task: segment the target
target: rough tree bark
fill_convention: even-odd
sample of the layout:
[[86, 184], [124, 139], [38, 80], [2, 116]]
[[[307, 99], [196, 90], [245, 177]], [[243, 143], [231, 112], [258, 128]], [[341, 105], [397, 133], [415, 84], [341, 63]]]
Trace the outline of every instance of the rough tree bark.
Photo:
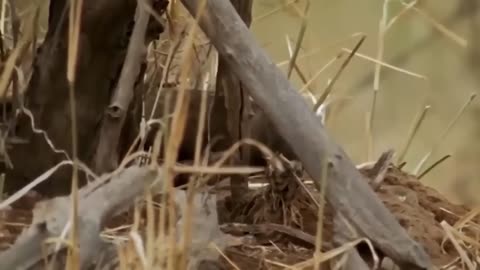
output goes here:
[[[80, 49], [77, 67], [77, 80], [75, 84], [75, 95], [77, 106], [78, 144], [78, 159], [88, 163], [94, 153], [98, 128], [102, 116], [109, 103], [112, 90], [123, 62], [128, 41], [128, 31], [134, 15], [136, 0], [117, 1], [105, 0], [85, 0], [83, 6], [82, 26], [80, 36]], [[34, 117], [35, 127], [44, 130], [55, 146], [70, 153], [72, 148], [70, 132], [71, 128], [68, 95], [68, 83], [66, 79], [66, 65], [68, 42], [68, 15], [67, 0], [50, 0], [48, 32], [34, 62], [34, 72], [25, 95], [25, 107], [31, 111]], [[17, 136], [29, 140], [28, 144], [16, 146], [8, 152], [15, 169], [7, 170], [6, 191], [8, 192], [18, 189], [63, 159], [64, 155], [53, 152], [42, 135], [32, 132], [29, 118], [25, 115], [20, 115], [16, 129]], [[70, 189], [70, 169], [66, 168], [59, 171], [46, 183], [39, 186], [39, 190], [47, 194], [56, 194], [66, 192]]]

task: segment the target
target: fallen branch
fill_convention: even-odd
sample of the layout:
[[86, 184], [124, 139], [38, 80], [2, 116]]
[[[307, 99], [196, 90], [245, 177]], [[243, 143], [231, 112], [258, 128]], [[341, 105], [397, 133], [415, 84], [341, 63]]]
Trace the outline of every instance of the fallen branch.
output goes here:
[[[123, 211], [128, 209], [138, 196], [143, 195], [144, 187], [151, 184], [160, 176], [158, 172], [138, 167], [131, 167], [114, 176], [108, 183], [92, 191], [91, 188], [95, 183], [80, 190], [78, 235], [80, 244], [80, 269], [84, 269], [98, 258], [104, 246], [100, 236], [100, 232], [103, 226], [104, 222]], [[54, 237], [60, 237], [70, 218], [68, 197], [58, 197], [48, 201], [38, 203], [34, 211], [34, 218], [30, 227], [20, 236], [12, 247], [0, 254], [0, 269], [34, 269], [43, 265], [45, 253], [43, 249], [45, 240]], [[52, 255], [55, 250], [51, 246], [47, 254]], [[58, 263], [63, 260], [54, 260]], [[64, 266], [59, 266], [61, 270]]]
[[[105, 255], [111, 258], [117, 253], [99, 237], [105, 222], [122, 213], [133, 205], [136, 199], [144, 195], [145, 187], [154, 184], [153, 189], [162, 187], [162, 181], [155, 181], [163, 177], [158, 173], [162, 170], [150, 170], [146, 167], [130, 167], [109, 178], [104, 177], [85, 187], [80, 192], [79, 215], [79, 247], [81, 260], [79, 269], [93, 269], [92, 265], [103, 270], [102, 265], [111, 261], [106, 260]], [[0, 254], [0, 269], [43, 269], [45, 254], [50, 258], [55, 266], [48, 269], [64, 269], [65, 253], [66, 249], [60, 248], [58, 254], [54, 255], [55, 249], [51, 245], [46, 254], [43, 249], [45, 241], [51, 238], [58, 238], [65, 234], [64, 228], [68, 226], [70, 216], [69, 197], [58, 197], [48, 201], [38, 203], [34, 210], [34, 216], [31, 227], [18, 238], [15, 244], [8, 250]], [[189, 220], [193, 223], [192, 229], [193, 239], [188, 255], [189, 263], [189, 269], [198, 269], [194, 267], [206, 260], [218, 260], [218, 251], [204, 248], [212, 243], [222, 250], [229, 246], [241, 244], [237, 239], [222, 232], [218, 223], [218, 216], [216, 208], [217, 196], [207, 193], [198, 193], [193, 198], [193, 207], [192, 216]], [[184, 191], [176, 190], [175, 202], [183, 214], [187, 204], [187, 196]], [[177, 227], [181, 228], [186, 221], [184, 215], [177, 220]], [[183, 231], [179, 231], [176, 241], [181, 241], [185, 236]]]
[[[345, 220], [341, 214], [335, 213], [333, 217], [333, 235], [332, 240], [333, 244], [340, 246], [345, 243], [353, 241], [359, 238], [355, 231], [352, 231], [351, 225]], [[348, 270], [368, 270], [369, 268], [364, 258], [362, 258], [357, 248], [353, 248], [345, 255], [343, 263], [343, 269]], [[375, 263], [376, 254], [372, 254], [374, 265], [373, 269], [377, 269]]]
[[[297, 92], [286, 78], [260, 47], [254, 37], [237, 14], [229, 1], [211, 0], [207, 2], [205, 15], [200, 19], [200, 26], [229, 66], [231, 70], [241, 81], [250, 95], [263, 110], [281, 136], [288, 143], [318, 187], [323, 173], [320, 165], [325, 156], [329, 162], [327, 199], [333, 207], [347, 218], [361, 235], [369, 238], [378, 249], [391, 258], [399, 265], [408, 269], [425, 269], [431, 267], [430, 259], [422, 247], [416, 242], [412, 240], [374, 193], [342, 148], [332, 141], [307, 104]], [[194, 0], [181, 0], [192, 15], [196, 14], [198, 2]]]

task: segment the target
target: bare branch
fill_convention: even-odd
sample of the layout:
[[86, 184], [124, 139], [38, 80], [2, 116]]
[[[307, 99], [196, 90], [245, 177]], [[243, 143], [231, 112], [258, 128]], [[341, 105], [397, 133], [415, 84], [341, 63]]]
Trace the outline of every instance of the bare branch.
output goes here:
[[[143, 195], [144, 187], [150, 185], [160, 176], [158, 172], [138, 167], [131, 167], [112, 177], [111, 181], [91, 192], [88, 185], [80, 191], [78, 222], [79, 220], [78, 235], [80, 247], [80, 257], [82, 268], [93, 262], [103, 247], [100, 237], [100, 231], [105, 221], [127, 209], [135, 200], [139, 196]], [[70, 217], [68, 197], [58, 197], [51, 200], [37, 204], [34, 213], [34, 219], [30, 228], [21, 235], [10, 249], [0, 254], [0, 269], [32, 269], [44, 263], [43, 258], [42, 245], [47, 238], [60, 237]], [[49, 255], [53, 253], [53, 248], [49, 250]]]
[[[368, 185], [366, 181], [346, 154], [337, 144], [332, 141], [306, 102], [297, 92], [284, 75], [268, 57], [228, 1], [212, 0], [207, 3], [206, 14], [200, 21], [200, 25], [219, 53], [225, 59], [232, 71], [246, 87], [247, 91], [263, 110], [281, 136], [291, 147], [315, 182], [318, 188], [323, 173], [319, 165], [323, 159], [327, 158], [329, 166], [328, 171], [329, 182], [326, 191], [327, 199], [333, 207], [344, 215], [361, 234], [371, 239], [374, 245], [390, 257], [400, 266], [424, 269], [432, 265], [429, 257], [422, 247], [416, 241], [412, 240]], [[191, 14], [195, 14], [198, 7], [197, 1], [191, 0], [181, 0]]]
[[109, 107], [106, 112], [100, 133], [100, 139], [95, 157], [95, 171], [100, 173], [112, 170], [116, 167], [118, 160], [118, 154], [117, 150], [121, 132], [125, 120], [129, 105], [133, 98], [134, 85], [140, 73], [140, 67], [146, 51], [145, 44], [145, 40], [150, 14], [144, 5], [151, 5], [151, 0], [139, 1], [137, 5], [137, 19], [131, 36], [127, 54], [118, 84]]

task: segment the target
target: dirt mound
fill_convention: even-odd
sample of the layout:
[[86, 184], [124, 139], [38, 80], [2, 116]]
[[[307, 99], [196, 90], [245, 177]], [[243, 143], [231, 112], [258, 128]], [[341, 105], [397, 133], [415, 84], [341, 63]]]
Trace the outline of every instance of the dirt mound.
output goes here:
[[[267, 187], [255, 191], [254, 200], [248, 202], [241, 214], [246, 214], [240, 221], [255, 224], [243, 231], [255, 236], [258, 241], [255, 245], [230, 248], [227, 253], [234, 263], [242, 269], [277, 269], [303, 262], [303, 266], [309, 265], [308, 260], [312, 257], [317, 225], [317, 211], [312, 202], [311, 196], [318, 196], [310, 184], [307, 191], [299, 187], [293, 192], [294, 196], [283, 201], [277, 197], [275, 202], [282, 201], [282, 207], [272, 205], [270, 196], [272, 189]], [[413, 176], [406, 173], [395, 167], [391, 166], [387, 171], [385, 178], [381, 185], [376, 191], [380, 198], [412, 238], [422, 244], [434, 263], [438, 267], [460, 263], [459, 253], [447, 236], [446, 230], [440, 223], [445, 222], [451, 226], [460, 225], [460, 221], [471, 211], [466, 207], [452, 203], [435, 190], [422, 184]], [[331, 210], [327, 206], [323, 222], [323, 234], [324, 246], [332, 247], [330, 241], [333, 234]], [[475, 232], [472, 226], [455, 226], [454, 239], [471, 237]], [[280, 224], [280, 227], [270, 224], [261, 228], [256, 227], [268, 222]], [[361, 171], [365, 176], [370, 177], [370, 171], [366, 169]], [[474, 248], [467, 249], [462, 245], [469, 254]], [[236, 218], [243, 217], [237, 213]], [[466, 218], [464, 224], [470, 223]], [[228, 229], [230, 233], [236, 230]]]
[[[453, 261], [458, 257], [458, 253], [449, 241], [442, 242], [446, 240], [445, 230], [441, 227], [441, 222], [444, 221], [451, 225], [455, 224], [464, 216], [469, 212], [469, 208], [451, 203], [443, 196], [435, 190], [422, 184], [415, 177], [404, 172], [392, 166], [387, 172], [383, 185], [378, 189], [377, 193], [388, 209], [392, 212], [399, 222], [413, 238], [424, 246], [436, 266], [442, 266]], [[364, 174], [368, 176], [368, 172], [364, 170]]]

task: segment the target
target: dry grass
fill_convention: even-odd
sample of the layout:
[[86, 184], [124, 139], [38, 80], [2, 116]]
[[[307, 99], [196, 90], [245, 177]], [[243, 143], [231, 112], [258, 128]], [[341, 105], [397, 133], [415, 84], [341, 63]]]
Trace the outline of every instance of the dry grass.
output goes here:
[[[152, 166], [158, 166], [157, 162], [161, 144], [166, 143], [166, 159], [163, 165], [166, 173], [164, 192], [168, 194], [159, 201], [147, 186], [142, 201], [135, 205], [132, 217], [104, 231], [103, 237], [116, 244], [117, 248], [118, 269], [187, 269], [188, 256], [192, 243], [192, 223], [193, 196], [202, 184], [206, 183], [213, 175], [265, 173], [265, 168], [239, 167], [223, 167], [224, 162], [243, 144], [250, 144], [259, 148], [268, 156], [272, 155], [271, 151], [261, 144], [250, 140], [244, 140], [232, 146], [217, 163], [211, 166], [202, 165], [201, 147], [201, 136], [197, 134], [194, 166], [179, 166], [175, 163], [186, 125], [189, 79], [196, 78], [209, 84], [214, 81], [215, 73], [198, 74], [193, 55], [198, 42], [199, 29], [191, 26], [187, 31], [187, 37], [180, 35], [181, 31], [172, 31], [168, 37], [171, 44], [165, 61], [161, 63], [164, 67], [158, 93], [163, 89], [176, 55], [181, 57], [179, 72], [180, 84], [172, 121], [159, 131], [151, 154], [132, 147], [118, 171], [131, 161], [147, 158]], [[290, 77], [294, 70], [302, 78], [303, 86], [301, 91], [310, 89], [314, 81], [319, 80], [319, 75], [345, 52], [351, 54], [324, 90], [320, 98], [322, 104], [327, 98], [333, 86], [353, 56], [357, 56], [375, 64], [373, 100], [368, 121], [368, 135], [370, 139], [369, 161], [374, 158], [373, 142], [379, 134], [375, 133], [376, 97], [380, 87], [382, 67], [425, 81], [426, 76], [389, 64], [384, 60], [385, 36], [406, 13], [413, 11], [425, 18], [444, 35], [462, 47], [466, 47], [467, 42], [431, 17], [423, 10], [415, 6], [416, 1], [406, 4], [404, 8], [389, 19], [388, 6], [390, 1], [385, 0], [379, 30], [377, 55], [373, 58], [358, 52], [359, 46], [352, 50], [340, 47], [338, 42], [328, 47], [340, 52], [309, 78], [298, 60], [311, 56], [318, 50], [313, 50], [304, 54], [300, 53], [307, 27], [309, 0], [301, 13], [298, 9], [298, 1], [287, 1], [283, 5], [255, 18], [254, 23], [268, 18], [282, 9], [289, 9], [301, 18], [301, 26], [293, 49], [287, 36], [290, 59], [279, 63], [279, 67], [287, 65], [286, 75]], [[297, 254], [308, 253], [305, 259], [290, 264], [278, 258], [285, 253], [274, 241], [270, 247], [259, 245], [245, 245], [244, 253], [258, 258], [266, 269], [303, 269], [310, 267], [319, 268], [321, 262], [337, 259], [362, 242], [366, 242], [376, 256], [369, 240], [361, 238], [329, 251], [322, 250], [326, 201], [324, 191], [327, 184], [325, 173], [320, 194], [304, 194], [304, 201], [294, 203], [285, 208], [283, 217], [291, 221], [301, 218], [299, 205], [313, 207], [317, 213], [315, 249], [307, 252], [298, 247], [294, 247]], [[0, 212], [19, 199], [63, 165], [73, 166], [72, 187], [72, 206], [71, 238], [63, 241], [70, 247], [76, 246], [76, 213], [78, 198], [77, 169], [89, 171], [85, 166], [78, 162], [76, 156], [76, 138], [74, 86], [75, 78], [74, 73], [78, 52], [78, 40], [81, 27], [79, 17], [83, 0], [73, 1], [75, 8], [71, 10], [67, 77], [71, 86], [70, 91], [72, 115], [72, 159], [61, 163], [41, 175], [28, 186], [0, 203]], [[459, 256], [449, 265], [444, 265], [442, 269], [453, 269], [462, 265], [467, 269], [477, 269], [477, 255], [480, 250], [477, 238], [480, 226], [475, 220], [480, 210], [474, 209], [451, 225], [441, 220], [440, 224], [444, 232], [444, 243], [452, 243]], [[20, 72], [19, 63], [27, 53], [34, 32], [23, 31], [21, 38], [14, 47], [7, 37], [13, 34], [7, 32], [9, 22], [6, 10], [8, 3], [3, 0], [0, 21], [0, 29], [4, 30], [3, 44], [10, 44], [8, 58], [4, 60], [2, 74], [0, 78], [0, 96], [12, 96], [13, 89], [10, 84], [13, 73]], [[175, 192], [171, 184], [174, 173], [187, 172], [195, 175], [189, 183], [185, 212], [179, 214], [175, 204]], [[472, 95], [438, 139], [413, 172], [418, 175], [426, 162], [434, 153], [471, 102], [476, 96]], [[254, 192], [251, 202], [254, 206], [242, 212], [279, 203], [286, 204], [281, 197], [265, 197], [272, 194], [271, 185]], [[422, 110], [413, 122], [397, 160], [401, 164], [424, 119], [429, 105]], [[183, 25], [174, 23], [185, 19], [179, 1], [172, 1], [169, 11], [171, 29], [181, 29]], [[201, 116], [198, 131], [200, 135], [206, 123], [206, 86], [199, 112]], [[73, 248], [66, 269], [78, 269], [78, 250]], [[220, 249], [213, 247], [234, 269], [243, 269]], [[173, 221], [180, 215], [185, 218], [184, 227], [178, 228]], [[260, 211], [252, 214], [255, 220], [267, 221]], [[0, 223], [0, 229], [25, 224]], [[147, 122], [158, 121], [152, 117], [157, 107], [156, 104]], [[360, 37], [361, 43], [366, 36], [362, 33], [346, 38]], [[177, 242], [176, 233], [184, 235], [182, 243]], [[161, 48], [150, 48], [150, 55]], [[180, 40], [184, 42], [183, 49], [179, 49]], [[309, 193], [302, 182], [300, 188]], [[257, 251], [248, 254], [248, 249]], [[277, 253], [273, 258], [267, 255]], [[194, 23], [195, 19], [190, 18], [190, 22]], [[50, 146], [55, 150], [53, 141]], [[34, 23], [26, 22], [27, 26]], [[322, 164], [326, 169], [328, 164]]]

